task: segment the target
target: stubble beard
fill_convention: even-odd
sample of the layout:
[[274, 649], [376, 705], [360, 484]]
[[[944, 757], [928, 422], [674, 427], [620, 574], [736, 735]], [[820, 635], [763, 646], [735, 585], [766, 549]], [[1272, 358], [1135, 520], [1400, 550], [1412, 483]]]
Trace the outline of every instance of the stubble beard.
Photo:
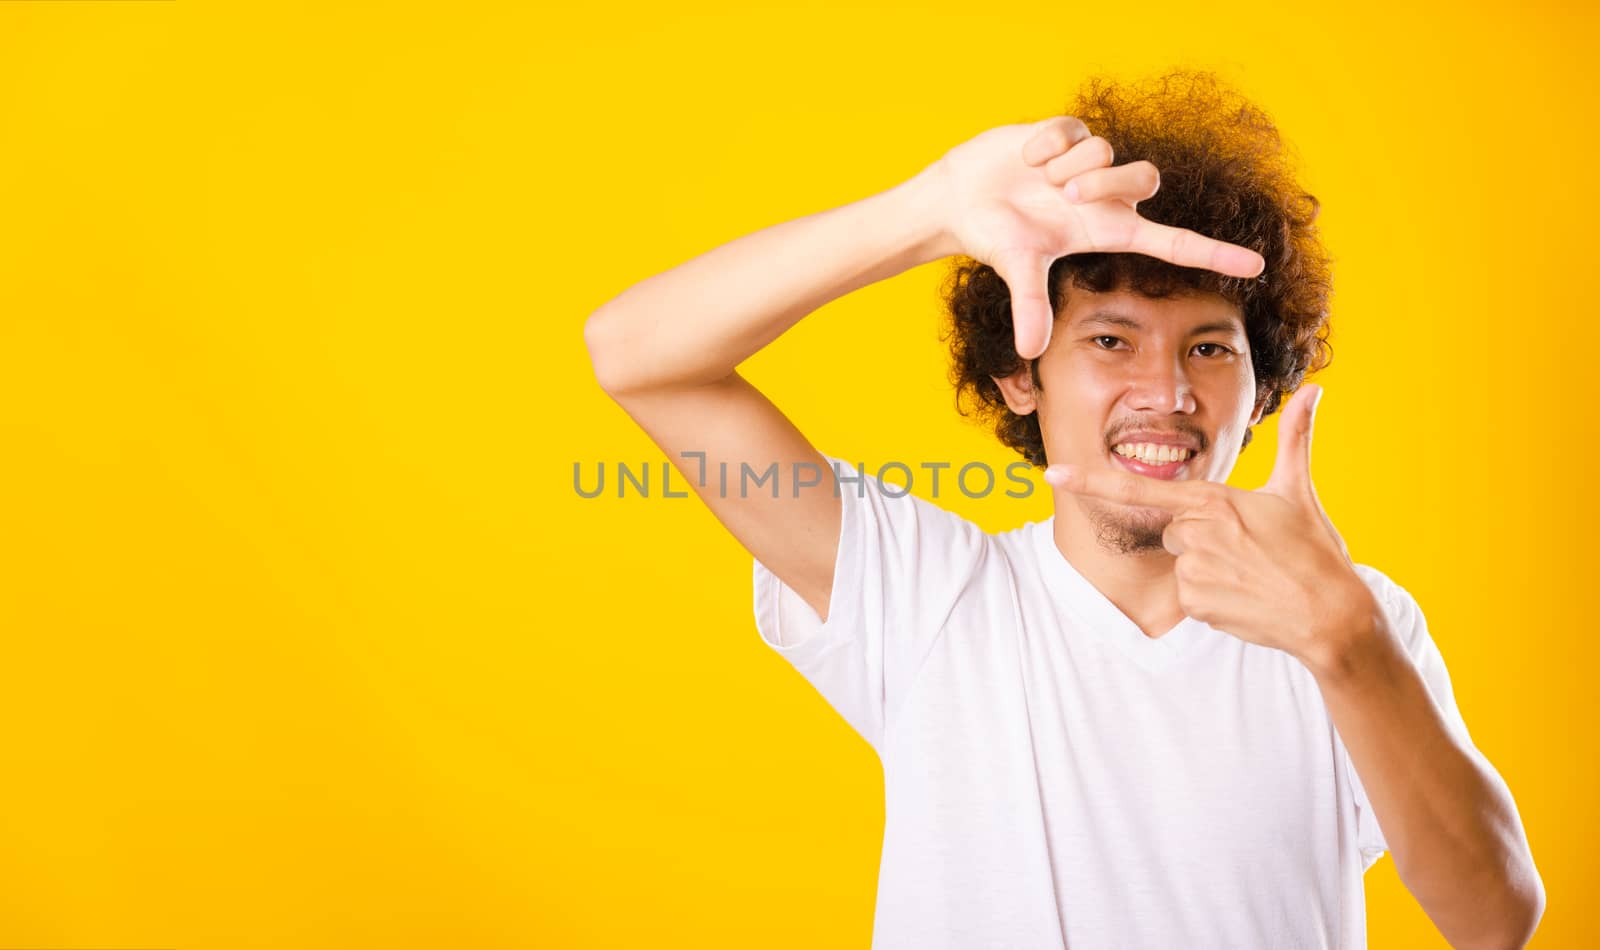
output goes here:
[[1089, 520], [1094, 530], [1097, 542], [1102, 548], [1120, 555], [1139, 555], [1158, 551], [1165, 552], [1163, 533], [1171, 518], [1170, 513], [1160, 510], [1095, 502], [1084, 505]]

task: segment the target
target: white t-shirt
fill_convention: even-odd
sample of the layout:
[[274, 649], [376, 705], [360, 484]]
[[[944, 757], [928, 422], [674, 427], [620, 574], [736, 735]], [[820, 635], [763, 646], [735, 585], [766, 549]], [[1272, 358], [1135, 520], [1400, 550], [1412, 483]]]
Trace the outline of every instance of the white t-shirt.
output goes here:
[[[997, 534], [869, 474], [861, 484], [841, 484], [842, 526], [827, 622], [757, 560], [753, 566], [755, 618], [762, 640], [794, 666], [877, 752], [884, 769], [885, 822], [872, 945], [875, 950], [958, 948], [1108, 950], [1365, 948], [1363, 873], [1388, 847], [1311, 673], [1290, 654], [1244, 641], [1188, 617], [1161, 637], [1151, 639], [1067, 562], [1052, 538], [1053, 518]], [[1358, 564], [1453, 728], [1470, 744], [1443, 661], [1412, 595], [1375, 569]], [[825, 455], [848, 478], [860, 467]]]

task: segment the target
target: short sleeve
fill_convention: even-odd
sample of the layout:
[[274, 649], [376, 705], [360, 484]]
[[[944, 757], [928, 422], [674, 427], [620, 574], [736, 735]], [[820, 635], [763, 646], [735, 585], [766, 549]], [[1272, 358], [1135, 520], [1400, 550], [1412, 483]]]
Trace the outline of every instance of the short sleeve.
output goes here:
[[[1469, 748], [1474, 744], [1456, 702], [1450, 677], [1440, 650], [1430, 634], [1422, 610], [1412, 595], [1381, 572], [1367, 565], [1357, 564], [1356, 569], [1377, 596], [1392, 627], [1400, 637], [1409, 655], [1418, 668], [1433, 699], [1440, 709], [1448, 726]], [[1336, 740], [1339, 757], [1347, 773], [1357, 809], [1357, 836], [1365, 871], [1380, 858], [1388, 846], [1359, 776], [1342, 740]]]
[[882, 757], [884, 738], [901, 700], [955, 604], [982, 563], [989, 537], [976, 525], [950, 511], [864, 472], [864, 467], [824, 455], [834, 472], [821, 473], [825, 483], [831, 479], [841, 500], [840, 535], [826, 622], [793, 590], [757, 559], [753, 560], [754, 614], [762, 641], [787, 660]]

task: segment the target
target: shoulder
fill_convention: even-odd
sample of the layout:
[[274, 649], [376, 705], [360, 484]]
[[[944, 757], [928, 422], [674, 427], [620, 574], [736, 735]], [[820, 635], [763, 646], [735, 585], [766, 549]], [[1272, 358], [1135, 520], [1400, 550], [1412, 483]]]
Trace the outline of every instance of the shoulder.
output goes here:
[[1362, 563], [1354, 563], [1353, 568], [1357, 574], [1379, 600], [1382, 605], [1387, 606], [1391, 604], [1400, 588], [1398, 584], [1384, 572], [1373, 566]]
[[907, 538], [933, 545], [952, 543], [981, 544], [991, 536], [979, 525], [938, 501], [922, 497], [903, 485], [884, 480], [883, 472], [896, 470], [897, 466], [887, 466], [876, 471], [867, 465], [824, 454], [833, 472], [822, 474], [825, 485], [831, 480], [835, 493], [872, 522], [881, 522], [885, 528], [892, 531], [898, 528]]
[[1354, 569], [1373, 593], [1395, 632], [1400, 636], [1411, 654], [1415, 657], [1424, 645], [1421, 641], [1429, 636], [1420, 606], [1415, 598], [1407, 589], [1381, 570], [1368, 564], [1354, 563]]
[[[906, 617], [913, 608], [933, 614], [948, 610], [977, 577], [985, 575], [992, 561], [994, 537], [974, 521], [938, 501], [919, 496], [903, 484], [893, 483], [895, 465], [877, 467], [823, 452], [830, 470], [819, 473], [823, 490], [833, 490], [841, 500], [842, 511], [836, 576], [861, 587], [866, 596], [892, 606], [897, 616]], [[926, 490], [926, 482], [914, 479], [908, 483]]]
[[1473, 740], [1455, 698], [1451, 678], [1439, 643], [1431, 632], [1421, 607], [1409, 591], [1379, 570], [1368, 565], [1357, 564], [1356, 570], [1377, 596], [1393, 631], [1427, 683], [1430, 693], [1441, 708], [1449, 724], [1466, 744], [1473, 745]]

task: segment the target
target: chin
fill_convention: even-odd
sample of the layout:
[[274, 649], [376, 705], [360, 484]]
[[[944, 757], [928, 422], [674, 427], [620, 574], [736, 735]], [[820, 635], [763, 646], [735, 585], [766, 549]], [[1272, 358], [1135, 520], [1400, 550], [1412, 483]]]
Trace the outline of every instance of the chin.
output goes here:
[[1165, 529], [1172, 519], [1172, 513], [1164, 509], [1094, 502], [1086, 505], [1088, 517], [1101, 547], [1119, 554], [1135, 554], [1156, 551], [1165, 551], [1163, 536]]

